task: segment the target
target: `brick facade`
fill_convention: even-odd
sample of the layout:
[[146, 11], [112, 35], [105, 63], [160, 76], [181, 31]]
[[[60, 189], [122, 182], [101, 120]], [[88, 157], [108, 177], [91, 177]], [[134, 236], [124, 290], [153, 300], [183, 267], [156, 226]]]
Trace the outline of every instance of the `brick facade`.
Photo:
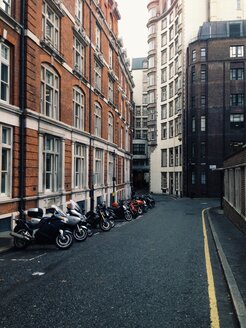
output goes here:
[[[25, 86], [23, 94], [19, 95], [20, 67], [20, 37], [22, 29], [20, 22], [21, 2], [15, 2], [15, 8], [11, 7], [11, 12], [0, 11], [3, 24], [0, 28], [0, 36], [7, 32], [7, 36], [4, 43], [10, 46], [10, 94], [8, 103], [0, 100], [0, 110], [1, 114], [0, 125], [12, 128], [13, 139], [11, 146], [12, 166], [9, 172], [11, 190], [0, 198], [0, 220], [17, 215], [22, 203], [25, 210], [32, 206], [47, 207], [53, 203], [64, 207], [67, 200], [72, 199], [84, 203], [86, 211], [95, 205], [100, 199], [109, 203], [113, 190], [113, 179], [109, 178], [108, 166], [109, 153], [116, 154], [115, 173], [119, 168], [115, 185], [117, 193], [126, 197], [130, 197], [130, 173], [122, 179], [124, 166], [131, 166], [132, 114], [132, 95], [133, 83], [129, 68], [129, 62], [122, 46], [122, 42], [118, 37], [118, 21], [120, 17], [115, 0], [102, 1], [81, 0], [80, 12], [76, 6], [77, 1], [63, 0], [61, 4], [53, 0], [35, 1], [29, 0], [26, 5], [25, 30], [23, 28], [25, 46], [24, 67], [24, 76]], [[100, 68], [101, 90], [96, 87], [95, 74], [95, 62]], [[109, 112], [112, 116], [113, 124], [113, 140], [109, 138]], [[109, 100], [109, 80], [113, 81], [113, 101]], [[101, 164], [96, 162], [95, 153], [98, 149], [103, 155]], [[79, 59], [75, 55], [74, 39], [80, 46]], [[100, 107], [100, 118], [95, 122], [95, 106]], [[24, 179], [24, 191], [21, 197], [20, 176]], [[77, 60], [84, 61], [80, 71], [78, 69]], [[79, 123], [76, 123], [75, 111], [79, 111]], [[21, 108], [20, 95], [24, 100], [24, 108]], [[85, 154], [75, 153], [77, 148]], [[52, 27], [46, 26], [48, 20]], [[95, 181], [102, 181], [95, 186]], [[99, 37], [100, 45], [96, 45]], [[47, 11], [42, 16], [42, 10]], [[7, 22], [12, 22], [12, 28]], [[83, 172], [78, 168], [83, 166]], [[20, 121], [23, 125], [21, 130]]]

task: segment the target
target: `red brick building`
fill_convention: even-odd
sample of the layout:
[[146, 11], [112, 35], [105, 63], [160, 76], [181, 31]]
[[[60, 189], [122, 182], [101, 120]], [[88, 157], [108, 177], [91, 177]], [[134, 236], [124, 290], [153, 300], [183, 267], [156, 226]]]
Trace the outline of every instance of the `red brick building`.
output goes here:
[[62, 206], [71, 198], [79, 202], [87, 210], [94, 207], [97, 202], [103, 200], [109, 203], [115, 195], [116, 199], [130, 197], [130, 183], [132, 124], [132, 94], [133, 82], [129, 69], [129, 63], [121, 41], [118, 37], [118, 21], [120, 17], [115, 0], [61, 0], [52, 0], [34, 1], [19, 1], [1, 2], [0, 13], [0, 24], [1, 54], [0, 61], [2, 74], [0, 100], [1, 162], [0, 229], [9, 228], [10, 218], [17, 215], [20, 210], [38, 206], [46, 208], [52, 204]]

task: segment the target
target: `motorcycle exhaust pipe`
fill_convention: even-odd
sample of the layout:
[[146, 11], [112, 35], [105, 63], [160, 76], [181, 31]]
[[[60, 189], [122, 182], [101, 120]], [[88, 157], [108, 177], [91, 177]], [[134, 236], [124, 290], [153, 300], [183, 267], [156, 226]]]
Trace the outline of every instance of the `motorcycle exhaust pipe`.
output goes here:
[[10, 232], [10, 235], [17, 238], [24, 239], [29, 241], [32, 239], [30, 237], [22, 235], [23, 234], [19, 234], [14, 232]]

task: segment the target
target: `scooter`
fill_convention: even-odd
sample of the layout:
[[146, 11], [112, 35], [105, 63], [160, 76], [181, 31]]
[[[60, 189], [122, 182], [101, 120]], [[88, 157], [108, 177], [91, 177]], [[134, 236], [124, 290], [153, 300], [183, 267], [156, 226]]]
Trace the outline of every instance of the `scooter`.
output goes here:
[[68, 220], [65, 214], [56, 206], [52, 206], [50, 209], [46, 210], [46, 214], [44, 217], [42, 208], [35, 208], [29, 209], [27, 213], [30, 218], [39, 219], [35, 222], [27, 221], [24, 219], [16, 219], [16, 225], [13, 232], [9, 234], [14, 237], [14, 246], [18, 249], [24, 249], [33, 243], [42, 244], [56, 244], [57, 247], [61, 249], [68, 249], [72, 245], [73, 241], [73, 236], [67, 225]]

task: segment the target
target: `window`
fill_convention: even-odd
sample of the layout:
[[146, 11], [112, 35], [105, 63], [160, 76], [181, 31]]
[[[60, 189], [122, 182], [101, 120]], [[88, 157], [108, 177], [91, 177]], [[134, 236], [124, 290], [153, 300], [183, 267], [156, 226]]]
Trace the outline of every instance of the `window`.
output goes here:
[[155, 49], [155, 41], [153, 40], [151, 40], [148, 45], [149, 52], [150, 51]]
[[109, 48], [109, 66], [112, 70], [113, 66], [113, 50], [111, 46]]
[[76, 14], [76, 18], [79, 24], [80, 23], [82, 26], [83, 18], [83, 4], [82, 0], [76, 0], [76, 5], [75, 3], [76, 9], [75, 7], [76, 12], [75, 10]]
[[108, 92], [108, 99], [113, 105], [114, 101], [114, 81], [110, 78], [109, 77], [109, 82], [108, 89], [109, 87]]
[[149, 94], [149, 103], [155, 103], [155, 91], [150, 91]]
[[169, 151], [169, 166], [172, 167], [173, 167], [174, 163], [174, 159], [173, 148], [170, 148]]
[[84, 118], [85, 114], [84, 103], [84, 95], [82, 92], [79, 88], [74, 88], [73, 91], [73, 102], [74, 120], [74, 126], [79, 129], [82, 130], [84, 130]]
[[1, 0], [0, 3], [1, 10], [2, 8], [6, 13], [10, 15], [11, 13], [11, 0]]
[[237, 4], [237, 10], [240, 10], [241, 8], [241, 0], [236, 0]]
[[145, 144], [133, 144], [133, 154], [136, 155], [146, 155], [145, 146]]
[[206, 105], [206, 96], [204, 95], [202, 95], [200, 99], [200, 103], [201, 109], [205, 109]]
[[200, 53], [201, 61], [207, 60], [206, 59], [206, 48], [201, 48]]
[[55, 13], [52, 8], [48, 6], [48, 4], [44, 1], [43, 0], [42, 13], [42, 31], [43, 39], [46, 41], [50, 42], [55, 49], [59, 50], [59, 46], [60, 38], [59, 34], [60, 32], [60, 19]]
[[161, 90], [161, 101], [166, 101], [167, 99], [167, 87], [165, 86], [166, 87], [162, 87]]
[[206, 80], [206, 67], [203, 65], [202, 65], [200, 73], [200, 76], [201, 82], [205, 82]]
[[196, 60], [196, 50], [193, 50], [192, 53], [192, 62], [195, 62]]
[[51, 68], [46, 66], [42, 66], [41, 69], [41, 113], [51, 118], [58, 120], [59, 118], [59, 78], [55, 71]]
[[101, 30], [100, 28], [96, 23], [95, 39], [96, 37], [95, 42], [97, 50], [100, 50], [101, 48]]
[[148, 85], [151, 86], [155, 85], [155, 75], [156, 74], [153, 73], [149, 74], [148, 79]]
[[191, 178], [191, 184], [194, 185], [195, 185], [196, 175], [195, 177], [195, 173], [196, 172], [192, 171]]
[[241, 24], [239, 23], [231, 23], [230, 21], [229, 26], [229, 36], [232, 38], [236, 37], [240, 37], [241, 35]]
[[163, 20], [162, 18], [161, 25], [161, 29], [165, 29], [167, 26], [167, 20], [165, 17]]
[[192, 66], [191, 75], [191, 83], [194, 83], [196, 78], [195, 72], [195, 68], [193, 67]]
[[47, 135], [44, 137], [43, 158], [43, 183], [44, 191], [48, 191], [53, 192], [58, 191], [61, 183], [62, 178], [61, 175], [61, 140], [58, 138], [51, 136]]
[[75, 37], [74, 38], [73, 52], [74, 58], [74, 66], [75, 70], [79, 72], [79, 73], [83, 75], [84, 74], [85, 58], [85, 48], [83, 44]]
[[141, 118], [136, 118], [136, 123], [135, 127], [137, 128], [141, 128]]
[[95, 64], [94, 73], [95, 73], [94, 77], [95, 81], [95, 88], [100, 91], [101, 91], [102, 79], [102, 68], [100, 64], [95, 60]]
[[161, 187], [163, 191], [166, 191], [167, 187], [167, 174], [166, 172], [162, 172], [161, 175]]
[[142, 118], [142, 126], [143, 128], [147, 128], [147, 118]]
[[95, 103], [94, 114], [94, 133], [96, 136], [101, 137], [101, 133], [102, 117], [102, 110], [99, 104], [97, 103]]
[[194, 115], [192, 118], [192, 132], [195, 132], [196, 130], [196, 121]]
[[200, 180], [202, 185], [205, 185], [206, 183], [206, 173], [205, 172], [201, 172], [201, 178], [200, 176], [201, 180]]
[[206, 117], [205, 116], [201, 116], [201, 132], [205, 132], [206, 130]]
[[230, 71], [230, 80], [244, 80], [244, 68], [231, 68]]
[[206, 142], [201, 142], [200, 147], [200, 153], [201, 159], [205, 159], [206, 157]]
[[169, 98], [173, 97], [173, 91], [174, 93], [173, 87], [173, 83], [172, 81], [169, 85]]
[[167, 63], [167, 51], [165, 48], [161, 53], [161, 63], [162, 65]]
[[2, 100], [8, 102], [9, 102], [10, 84], [9, 78], [10, 72], [10, 49], [4, 43], [0, 43], [0, 85], [0, 100]]
[[167, 149], [162, 149], [161, 152], [161, 167], [167, 167]]
[[148, 64], [149, 68], [153, 68], [155, 65], [155, 58], [156, 57], [153, 56], [149, 57], [148, 62]]
[[2, 125], [0, 125], [0, 162], [1, 174], [0, 179], [1, 191], [0, 196], [7, 197], [5, 196], [10, 197], [11, 193], [11, 181], [12, 169], [11, 171], [12, 163], [12, 129], [6, 126]]
[[161, 119], [166, 119], [167, 117], [167, 105], [165, 104], [166, 105], [162, 105], [161, 108]]
[[161, 83], [163, 83], [167, 81], [167, 69], [165, 68], [164, 67], [161, 71]]
[[175, 166], [179, 166], [179, 147], [175, 147]]
[[112, 184], [113, 183], [114, 171], [114, 158], [115, 154], [113, 153], [109, 153], [108, 156], [108, 184]]
[[161, 46], [165, 46], [167, 43], [167, 33], [166, 32], [162, 34], [161, 37]]
[[230, 49], [230, 56], [231, 58], [242, 57], [244, 56], [244, 46], [231, 46]]
[[235, 128], [239, 128], [244, 127], [244, 114], [230, 114], [230, 123], [231, 127]]
[[75, 143], [74, 146], [74, 187], [77, 188], [82, 188], [86, 186], [86, 146], [82, 144], [78, 143]]
[[174, 125], [173, 121], [169, 121], [169, 138], [173, 138], [174, 134]]
[[173, 101], [169, 102], [169, 117], [172, 117], [173, 115], [173, 102], [171, 102]]
[[95, 151], [95, 179], [94, 181], [95, 185], [101, 185], [103, 182], [103, 150], [97, 149]]
[[230, 106], [236, 106], [240, 107], [244, 105], [244, 94], [231, 94], [230, 97]]
[[110, 112], [108, 115], [108, 141], [113, 142], [114, 142], [114, 121], [113, 116]]
[[161, 126], [161, 139], [167, 139], [167, 123], [162, 123]]

